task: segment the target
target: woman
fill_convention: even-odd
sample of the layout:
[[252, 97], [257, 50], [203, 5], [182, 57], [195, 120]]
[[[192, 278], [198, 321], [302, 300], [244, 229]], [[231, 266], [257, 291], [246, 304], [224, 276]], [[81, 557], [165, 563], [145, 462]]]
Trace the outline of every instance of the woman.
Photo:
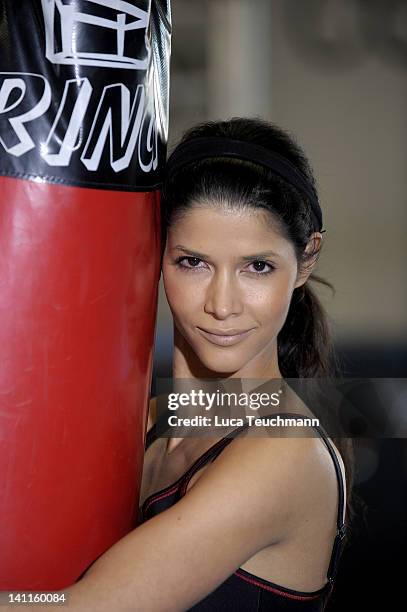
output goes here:
[[[210, 440], [206, 437], [156, 438], [146, 450], [141, 497], [143, 522], [104, 554], [88, 570], [82, 579], [68, 590], [69, 605], [78, 610], [141, 610], [145, 611], [214, 610], [323, 610], [332, 588], [344, 530], [345, 511], [348, 506], [352, 472], [350, 440], [322, 440], [314, 431], [305, 437], [249, 437], [247, 427], [235, 437]], [[174, 320], [173, 378], [274, 379], [329, 376], [332, 371], [331, 347], [325, 313], [308, 284], [322, 243], [322, 216], [310, 167], [300, 147], [281, 129], [257, 119], [235, 119], [230, 121], [204, 124], [189, 131], [170, 157], [163, 189], [163, 215], [166, 240], [162, 263], [165, 290]], [[293, 392], [289, 400], [289, 412], [311, 414]], [[154, 430], [154, 411], [150, 409], [149, 438]]]

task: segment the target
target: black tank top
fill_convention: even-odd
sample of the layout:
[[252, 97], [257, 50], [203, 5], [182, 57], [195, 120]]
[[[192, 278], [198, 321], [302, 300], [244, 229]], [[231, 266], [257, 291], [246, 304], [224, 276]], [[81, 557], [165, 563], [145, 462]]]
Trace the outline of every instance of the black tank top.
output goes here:
[[[339, 500], [337, 520], [337, 533], [334, 540], [326, 584], [319, 590], [308, 592], [297, 591], [271, 582], [239, 568], [212, 592], [189, 610], [198, 612], [223, 610], [237, 612], [262, 612], [267, 610], [275, 612], [284, 611], [319, 612], [324, 610], [333, 588], [344, 538], [347, 528], [344, 522], [344, 486], [342, 474], [338, 460], [324, 430], [319, 426], [314, 426], [322, 438], [332, 457], [339, 485]], [[232, 440], [235, 434], [246, 428], [247, 424], [230, 433], [212, 446], [174, 483], [147, 497], [141, 508], [140, 524], [172, 506], [184, 496], [189, 482], [193, 475], [206, 464], [214, 460]], [[146, 435], [146, 450], [156, 438], [157, 430], [155, 424]], [[303, 418], [300, 414], [280, 413], [284, 416]], [[278, 416], [272, 413], [271, 417]]]

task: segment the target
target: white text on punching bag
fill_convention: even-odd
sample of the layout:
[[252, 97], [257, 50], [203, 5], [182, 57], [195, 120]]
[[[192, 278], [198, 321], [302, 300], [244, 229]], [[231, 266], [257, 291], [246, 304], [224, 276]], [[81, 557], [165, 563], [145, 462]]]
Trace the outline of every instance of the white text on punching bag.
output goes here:
[[0, 122], [4, 122], [0, 130], [0, 143], [9, 154], [18, 157], [35, 148], [48, 165], [53, 166], [68, 167], [74, 152], [81, 148], [80, 160], [89, 171], [97, 171], [108, 138], [111, 168], [116, 172], [126, 169], [130, 164], [137, 144], [138, 163], [143, 173], [157, 169], [158, 161], [157, 134], [153, 104], [146, 106], [146, 102], [151, 96], [146, 95], [145, 86], [139, 84], [133, 94], [123, 83], [116, 83], [104, 87], [100, 96], [94, 118], [88, 133], [84, 134], [84, 120], [94, 93], [90, 81], [86, 78], [67, 80], [54, 120], [48, 134], [36, 144], [29, 130], [30, 124], [46, 113], [50, 107], [52, 96], [50, 84], [42, 75], [30, 73], [20, 73], [0, 72]]

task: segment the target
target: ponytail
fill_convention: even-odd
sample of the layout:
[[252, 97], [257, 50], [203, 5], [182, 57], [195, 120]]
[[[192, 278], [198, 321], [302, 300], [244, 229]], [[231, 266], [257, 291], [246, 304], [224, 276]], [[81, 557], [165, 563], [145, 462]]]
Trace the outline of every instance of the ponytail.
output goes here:
[[283, 377], [306, 378], [334, 375], [338, 369], [337, 358], [334, 351], [332, 338], [325, 311], [318, 297], [308, 283], [313, 280], [329, 287], [334, 291], [333, 286], [327, 281], [311, 273], [308, 281], [294, 290], [285, 323], [278, 336], [278, 351], [280, 371]]

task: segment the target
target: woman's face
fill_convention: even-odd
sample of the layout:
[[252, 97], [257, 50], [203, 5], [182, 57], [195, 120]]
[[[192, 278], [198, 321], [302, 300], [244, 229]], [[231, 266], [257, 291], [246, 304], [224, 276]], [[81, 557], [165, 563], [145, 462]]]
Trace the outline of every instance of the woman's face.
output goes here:
[[207, 207], [196, 207], [191, 209], [169, 228], [163, 260], [163, 277], [166, 294], [176, 328], [204, 367], [214, 372], [229, 373], [239, 372], [251, 362], [264, 358], [264, 364], [272, 356], [276, 346], [277, 335], [285, 322], [293, 289], [304, 282], [297, 273], [297, 262], [292, 244], [273, 229], [265, 211], [238, 211]]

